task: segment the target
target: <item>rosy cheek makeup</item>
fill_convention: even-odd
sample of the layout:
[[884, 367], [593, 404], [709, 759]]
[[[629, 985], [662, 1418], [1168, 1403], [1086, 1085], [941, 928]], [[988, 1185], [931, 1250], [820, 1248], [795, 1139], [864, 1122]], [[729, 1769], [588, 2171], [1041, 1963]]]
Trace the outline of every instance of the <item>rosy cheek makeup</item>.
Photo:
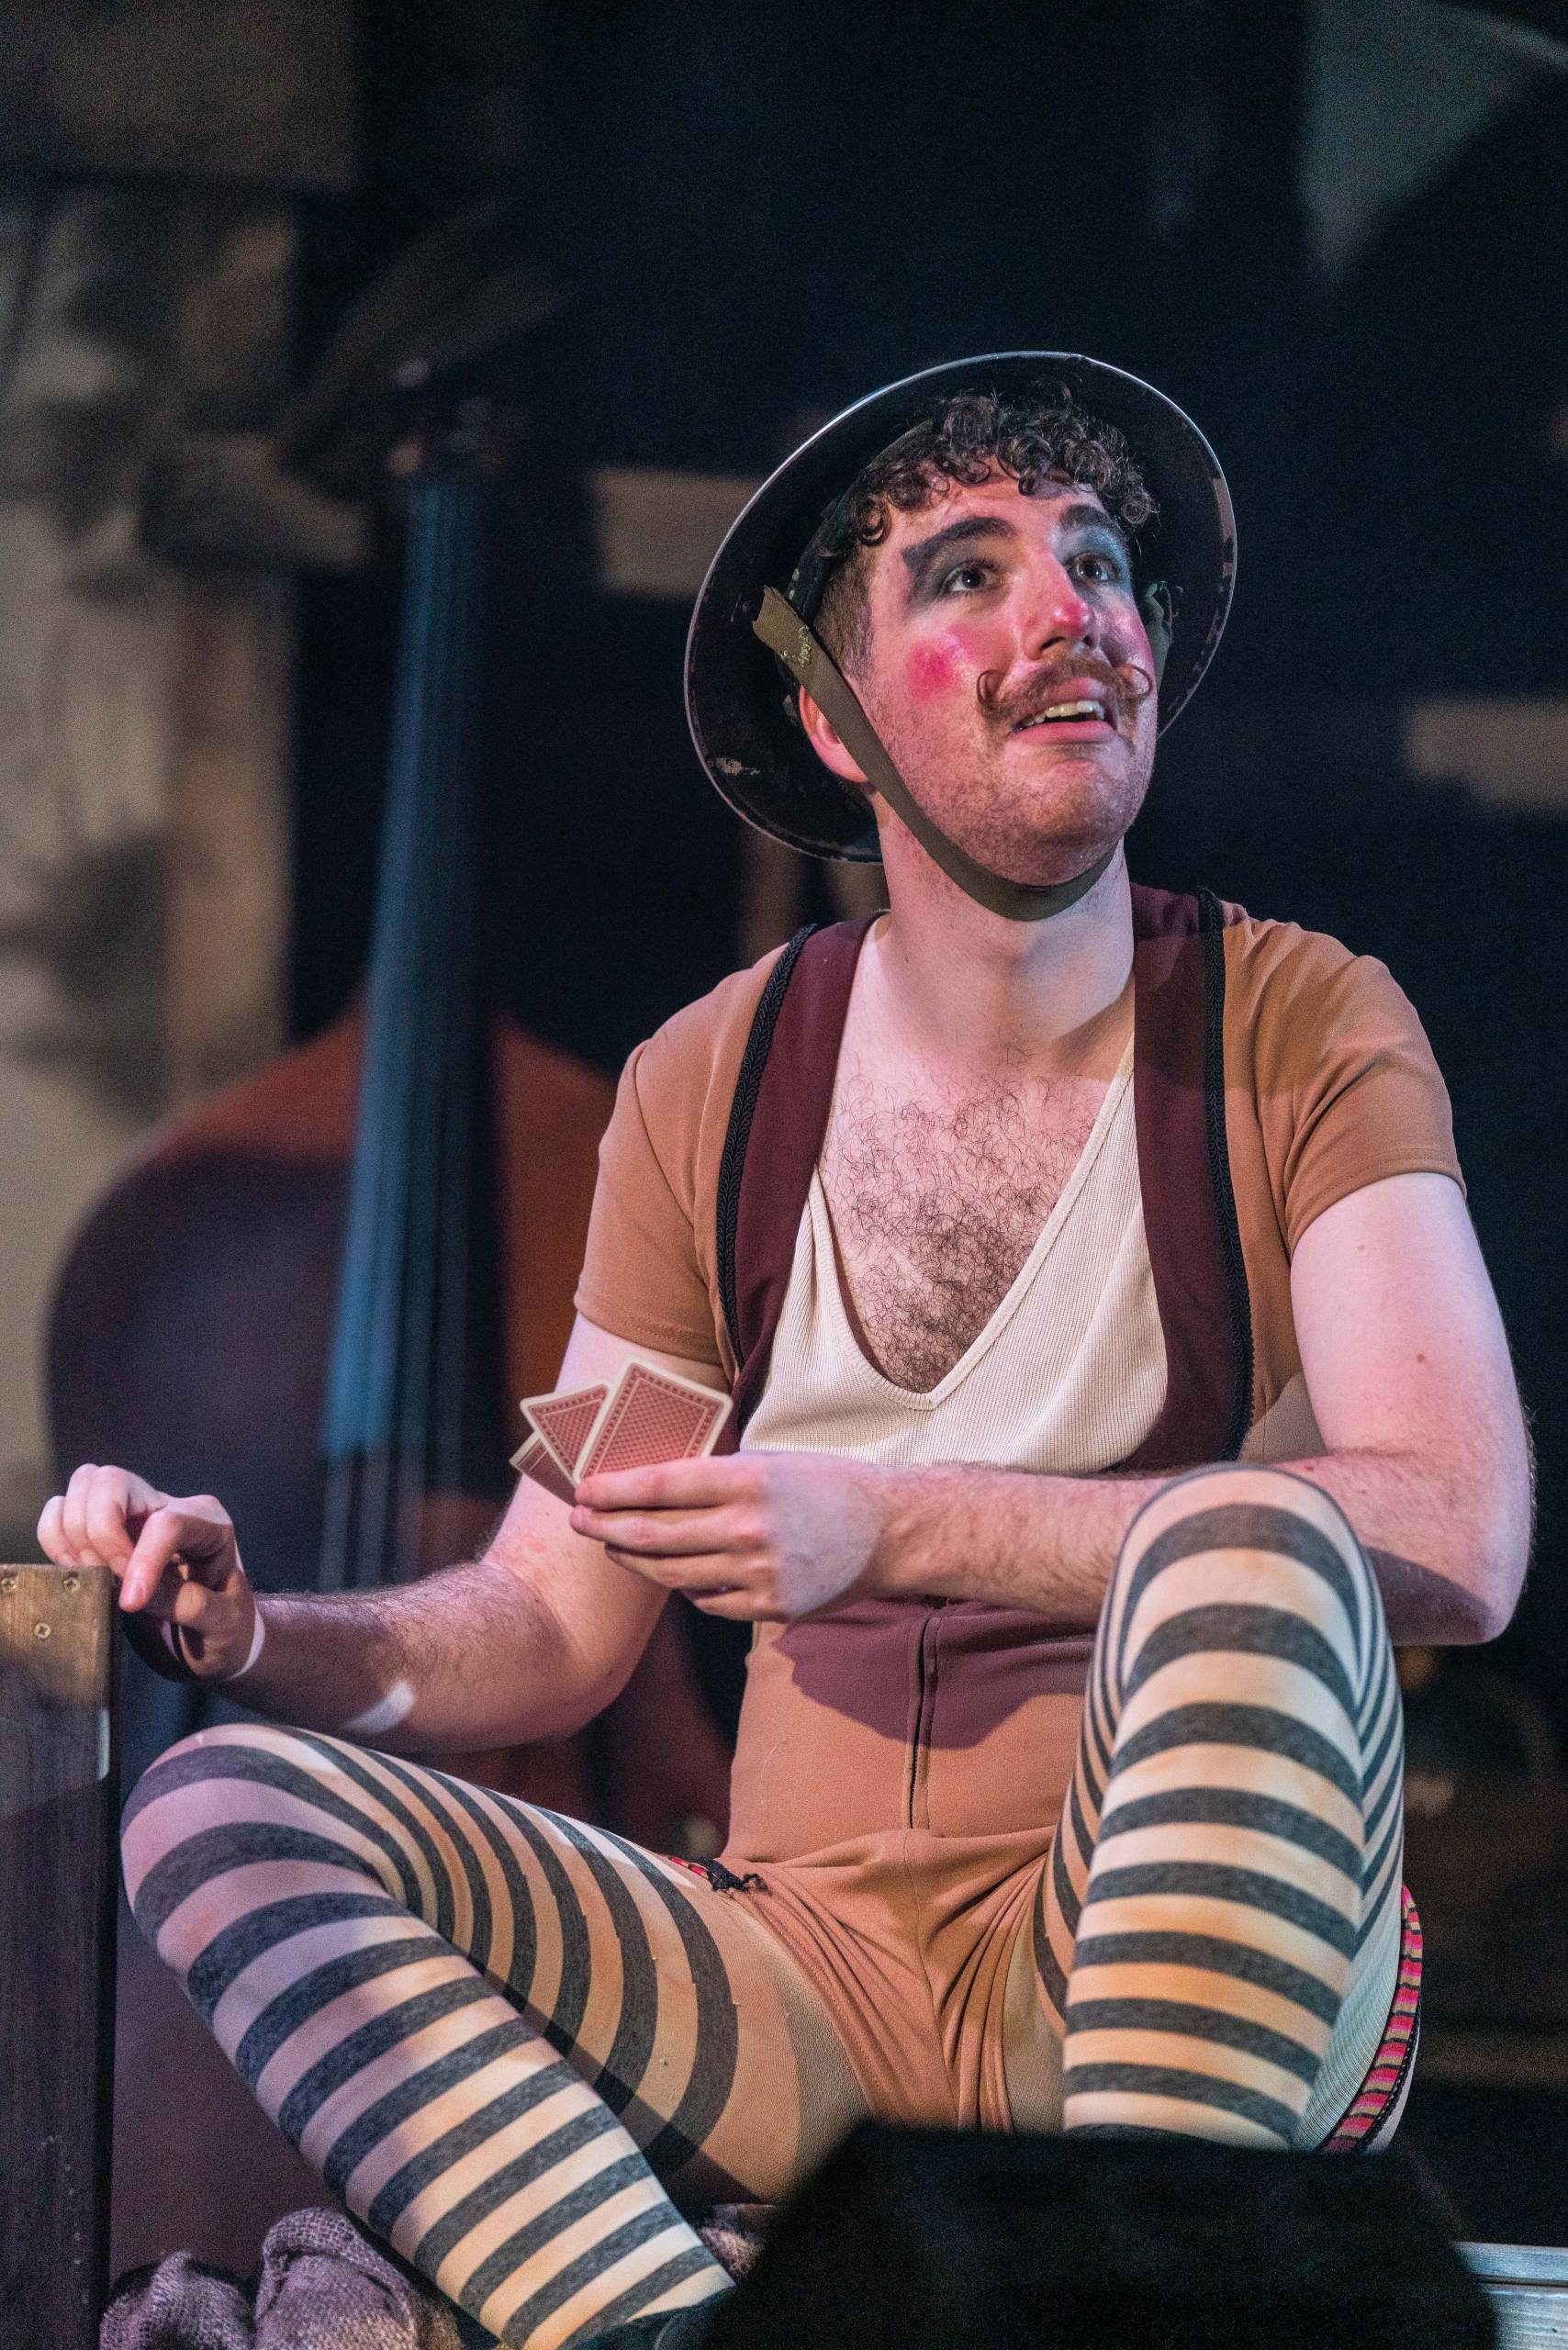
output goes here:
[[955, 632], [916, 647], [910, 655], [906, 670], [906, 685], [912, 701], [922, 706], [950, 690], [954, 683], [972, 664], [961, 640]]

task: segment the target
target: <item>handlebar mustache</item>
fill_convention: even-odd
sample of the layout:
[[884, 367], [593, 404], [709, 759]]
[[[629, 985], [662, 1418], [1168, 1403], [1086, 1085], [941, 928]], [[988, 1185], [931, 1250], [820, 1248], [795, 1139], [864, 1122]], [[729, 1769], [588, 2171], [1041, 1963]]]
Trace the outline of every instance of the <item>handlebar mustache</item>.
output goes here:
[[[1068, 675], [1074, 680], [1086, 679], [1098, 683], [1117, 713], [1136, 707], [1154, 694], [1157, 680], [1141, 664], [1129, 663], [1114, 666], [1091, 659], [1076, 665]], [[1014, 726], [1041, 714], [1057, 699], [1056, 680], [1035, 681], [1007, 702], [1000, 697], [1001, 672], [981, 672], [976, 686], [977, 699], [987, 714]]]

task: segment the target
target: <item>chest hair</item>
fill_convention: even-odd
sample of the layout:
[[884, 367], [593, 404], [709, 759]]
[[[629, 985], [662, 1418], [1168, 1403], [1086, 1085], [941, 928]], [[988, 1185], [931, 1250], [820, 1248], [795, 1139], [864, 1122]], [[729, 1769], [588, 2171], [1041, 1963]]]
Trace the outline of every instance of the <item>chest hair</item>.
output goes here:
[[851, 1317], [868, 1356], [890, 1381], [913, 1392], [930, 1392], [972, 1344], [1012, 1286], [1073, 1172], [1109, 1090], [1105, 1080], [1075, 1078], [966, 1092], [916, 1093], [888, 1084], [857, 1059], [843, 1061], [821, 1167]]

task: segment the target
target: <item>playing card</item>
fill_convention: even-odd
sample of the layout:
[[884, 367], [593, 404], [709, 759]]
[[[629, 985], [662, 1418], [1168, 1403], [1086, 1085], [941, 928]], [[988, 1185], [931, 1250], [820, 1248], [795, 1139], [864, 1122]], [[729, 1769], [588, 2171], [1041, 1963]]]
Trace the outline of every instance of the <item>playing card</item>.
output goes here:
[[565, 1474], [543, 1439], [537, 1432], [533, 1432], [511, 1458], [510, 1465], [521, 1473], [529, 1477], [554, 1496], [570, 1505], [575, 1498], [571, 1479]]
[[729, 1414], [730, 1397], [654, 1366], [634, 1356], [629, 1359], [599, 1416], [577, 1465], [577, 1483], [599, 1471], [621, 1470], [700, 1456], [711, 1450]]
[[607, 1384], [600, 1382], [576, 1390], [561, 1391], [524, 1399], [521, 1407], [526, 1420], [543, 1440], [563, 1474], [571, 1480], [599, 1413], [610, 1393]]

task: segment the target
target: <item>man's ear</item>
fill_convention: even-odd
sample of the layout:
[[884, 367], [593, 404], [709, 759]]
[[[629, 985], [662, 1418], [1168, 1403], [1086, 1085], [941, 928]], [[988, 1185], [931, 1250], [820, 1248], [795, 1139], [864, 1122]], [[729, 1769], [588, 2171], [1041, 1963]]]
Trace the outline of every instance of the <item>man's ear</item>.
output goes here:
[[818, 756], [833, 774], [848, 782], [861, 786], [867, 783], [865, 773], [847, 750], [834, 728], [812, 696], [802, 688], [798, 691], [798, 708], [801, 726]]

